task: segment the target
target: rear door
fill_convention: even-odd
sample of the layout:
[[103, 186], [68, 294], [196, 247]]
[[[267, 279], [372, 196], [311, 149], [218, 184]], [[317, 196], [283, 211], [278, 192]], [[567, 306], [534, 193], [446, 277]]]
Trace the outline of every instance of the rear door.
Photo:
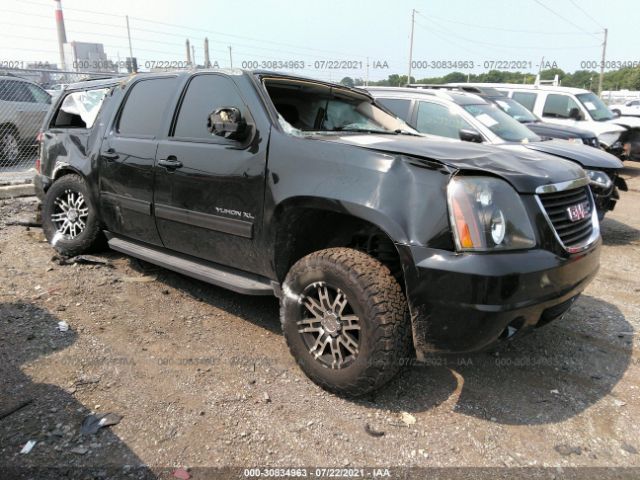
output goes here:
[[[252, 115], [232, 78], [222, 74], [196, 74], [190, 79], [177, 110], [174, 124], [168, 137], [160, 142], [157, 153], [154, 207], [158, 229], [163, 243], [169, 249], [203, 259], [255, 272], [263, 262], [254, 243], [259, 236], [262, 223], [267, 146], [257, 135]], [[234, 107], [239, 109], [251, 129], [248, 138], [242, 142], [212, 135], [206, 126], [211, 112], [224, 107]]]
[[157, 245], [161, 243], [152, 213], [154, 173], [154, 164], [159, 137], [168, 130], [171, 121], [170, 110], [178, 91], [178, 78], [175, 76], [142, 78], [129, 86], [122, 104], [116, 113], [113, 121], [107, 132], [100, 148], [99, 168], [100, 172], [100, 189], [102, 216], [110, 231], [134, 239]]

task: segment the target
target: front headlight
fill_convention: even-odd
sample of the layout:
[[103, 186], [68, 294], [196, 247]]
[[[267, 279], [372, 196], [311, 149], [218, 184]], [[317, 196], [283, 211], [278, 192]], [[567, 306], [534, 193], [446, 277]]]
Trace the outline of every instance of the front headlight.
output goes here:
[[521, 199], [514, 189], [505, 181], [490, 177], [468, 176], [453, 177], [448, 186], [447, 191], [449, 213], [457, 249], [461, 251], [483, 251], [525, 249], [535, 247], [535, 235]]
[[605, 173], [601, 171], [593, 170], [585, 170], [590, 180], [590, 184], [600, 187], [607, 190], [611, 187], [613, 183], [610, 177]]

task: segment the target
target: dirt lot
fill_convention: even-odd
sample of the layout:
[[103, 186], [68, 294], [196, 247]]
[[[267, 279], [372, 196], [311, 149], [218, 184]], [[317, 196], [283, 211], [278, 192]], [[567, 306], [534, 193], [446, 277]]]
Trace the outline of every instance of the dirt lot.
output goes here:
[[[466, 470], [473, 478], [517, 471], [520, 478], [534, 470], [507, 470], [503, 467], [548, 467], [540, 478], [561, 478], [567, 471], [604, 477], [602, 470], [573, 470], [569, 467], [640, 467], [640, 381], [638, 331], [640, 327], [640, 164], [631, 164], [624, 170], [631, 189], [602, 224], [604, 244], [600, 274], [565, 318], [517, 342], [499, 354], [480, 354], [468, 357], [435, 359], [431, 364], [408, 368], [384, 390], [364, 399], [348, 400], [326, 393], [306, 379], [288, 353], [280, 333], [276, 299], [245, 297], [109, 252], [99, 255], [108, 265], [60, 264], [39, 229], [5, 225], [14, 219], [29, 217], [37, 204], [30, 198], [0, 203], [0, 417], [27, 400], [31, 403], [0, 419], [0, 472], [46, 474], [36, 467], [59, 467], [57, 479], [79, 473], [87, 478], [173, 477], [176, 468], [185, 467], [193, 478], [222, 478], [224, 473], [199, 467], [321, 466], [326, 467], [501, 467], [494, 470]], [[92, 435], [79, 435], [83, 419], [92, 412], [118, 414], [123, 420]], [[606, 471], [616, 478], [640, 478], [640, 469]], [[19, 453], [28, 440], [38, 441], [29, 454]], [[56, 329], [62, 320], [71, 327], [66, 333]]]

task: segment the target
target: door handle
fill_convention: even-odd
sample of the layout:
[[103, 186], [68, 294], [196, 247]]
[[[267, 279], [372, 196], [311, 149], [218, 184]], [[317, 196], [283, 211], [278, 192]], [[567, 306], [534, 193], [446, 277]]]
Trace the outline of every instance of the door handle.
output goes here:
[[110, 161], [114, 161], [118, 159], [119, 155], [114, 152], [116, 151], [112, 148], [110, 148], [101, 154], [101, 155], [105, 160]]
[[171, 155], [172, 156], [169, 156], [165, 159], [161, 159], [158, 161], [158, 165], [166, 168], [169, 170], [174, 170], [182, 167], [184, 165], [175, 156]]

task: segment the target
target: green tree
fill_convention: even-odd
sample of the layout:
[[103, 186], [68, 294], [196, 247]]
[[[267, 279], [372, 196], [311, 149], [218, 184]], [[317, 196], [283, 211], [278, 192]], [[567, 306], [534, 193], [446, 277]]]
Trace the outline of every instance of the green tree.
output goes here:
[[355, 84], [354, 80], [350, 77], [346, 76], [348, 77], [344, 77], [339, 83], [346, 86], [350, 87], [354, 87], [355, 85]]

